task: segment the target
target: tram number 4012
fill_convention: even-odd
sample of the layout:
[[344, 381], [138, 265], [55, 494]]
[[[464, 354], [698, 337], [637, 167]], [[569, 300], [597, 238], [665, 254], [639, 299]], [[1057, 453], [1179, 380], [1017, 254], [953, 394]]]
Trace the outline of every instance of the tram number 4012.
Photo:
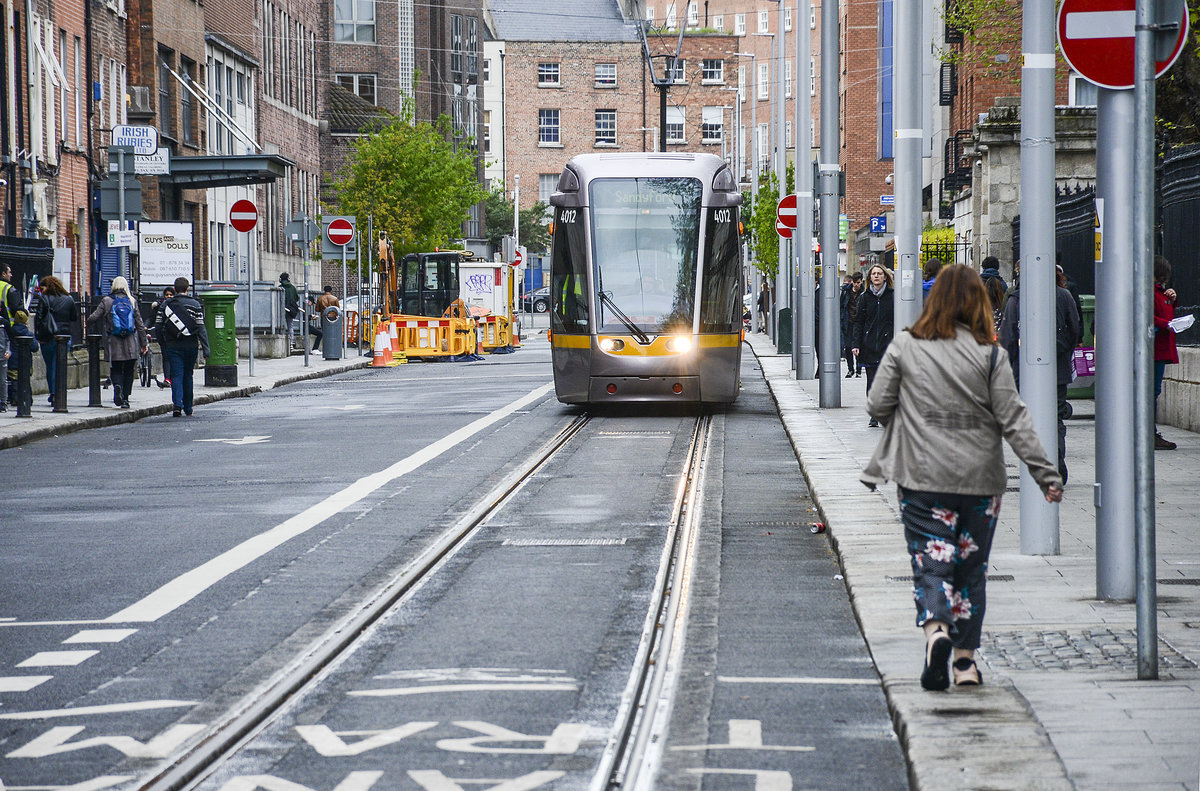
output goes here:
[[560, 214], [560, 223], [573, 224], [577, 222], [577, 209], [564, 209]]
[[718, 209], [714, 211], [714, 220], [718, 223], [731, 223], [733, 220], [733, 213], [731, 209], [725, 208], [723, 209]]

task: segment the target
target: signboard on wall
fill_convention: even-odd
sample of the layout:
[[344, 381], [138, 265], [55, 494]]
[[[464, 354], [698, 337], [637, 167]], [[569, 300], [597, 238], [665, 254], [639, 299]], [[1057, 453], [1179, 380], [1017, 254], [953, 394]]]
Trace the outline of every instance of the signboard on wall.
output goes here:
[[163, 286], [171, 284], [180, 276], [193, 280], [193, 228], [191, 223], [163, 222], [150, 222], [142, 221], [139, 228], [140, 258], [140, 283], [144, 286]]

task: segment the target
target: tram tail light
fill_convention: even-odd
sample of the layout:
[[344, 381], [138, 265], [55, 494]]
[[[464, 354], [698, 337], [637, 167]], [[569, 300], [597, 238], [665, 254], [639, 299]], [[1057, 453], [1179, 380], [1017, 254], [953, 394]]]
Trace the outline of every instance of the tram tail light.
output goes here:
[[683, 391], [683, 387], [681, 383], [674, 383], [672, 387], [672, 391], [677, 395], [681, 394]]
[[609, 383], [606, 388], [607, 392], [611, 395], [617, 393], [617, 387], [615, 383]]

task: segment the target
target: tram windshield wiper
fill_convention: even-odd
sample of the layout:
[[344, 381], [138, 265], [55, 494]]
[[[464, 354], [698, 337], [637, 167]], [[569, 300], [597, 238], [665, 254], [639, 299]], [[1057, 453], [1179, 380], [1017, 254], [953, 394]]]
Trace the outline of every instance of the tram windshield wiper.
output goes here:
[[610, 293], [602, 290], [598, 293], [602, 301], [609, 306], [609, 307], [620, 321], [637, 339], [642, 345], [649, 345], [651, 340], [647, 333], [643, 330], [635, 323], [617, 306]]

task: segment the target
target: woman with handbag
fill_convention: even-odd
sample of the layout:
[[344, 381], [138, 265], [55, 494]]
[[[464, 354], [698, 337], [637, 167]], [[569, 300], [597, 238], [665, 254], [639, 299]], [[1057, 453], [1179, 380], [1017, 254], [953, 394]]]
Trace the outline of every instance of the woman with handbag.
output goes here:
[[949, 685], [948, 663], [953, 649], [953, 677], [956, 685], [980, 685], [983, 679], [973, 657], [979, 645], [986, 602], [987, 561], [1007, 479], [1001, 443], [1002, 436], [1027, 466], [1048, 502], [1062, 499], [1062, 483], [1056, 465], [1049, 459], [1017, 392], [1006, 352], [995, 344], [991, 304], [979, 275], [968, 266], [954, 265], [940, 271], [919, 320], [889, 344], [868, 397], [868, 413], [885, 425], [885, 432], [861, 479], [871, 489], [888, 479], [898, 484], [901, 515], [913, 570], [917, 623], [926, 633], [926, 652], [921, 684], [927, 690], [945, 690]]
[[[134, 381], [136, 364], [139, 355], [147, 351], [149, 342], [147, 330], [136, 304], [131, 297], [126, 279], [120, 275], [112, 279], [109, 295], [104, 297], [88, 317], [88, 322], [99, 322], [100, 330], [106, 337], [106, 347], [114, 393], [114, 405], [126, 409], [130, 408], [129, 397]], [[123, 315], [132, 306], [131, 315], [134, 331], [126, 333], [114, 326], [114, 313]], [[129, 304], [114, 305], [118, 300], [126, 300]]]
[[[57, 335], [70, 335], [72, 323], [79, 318], [78, 306], [57, 277], [50, 276], [41, 281], [41, 291], [34, 319], [34, 329], [35, 337], [39, 342], [45, 366], [47, 383], [49, 388], [48, 402], [53, 404], [57, 385]], [[65, 341], [69, 354], [71, 342], [69, 338]]]

